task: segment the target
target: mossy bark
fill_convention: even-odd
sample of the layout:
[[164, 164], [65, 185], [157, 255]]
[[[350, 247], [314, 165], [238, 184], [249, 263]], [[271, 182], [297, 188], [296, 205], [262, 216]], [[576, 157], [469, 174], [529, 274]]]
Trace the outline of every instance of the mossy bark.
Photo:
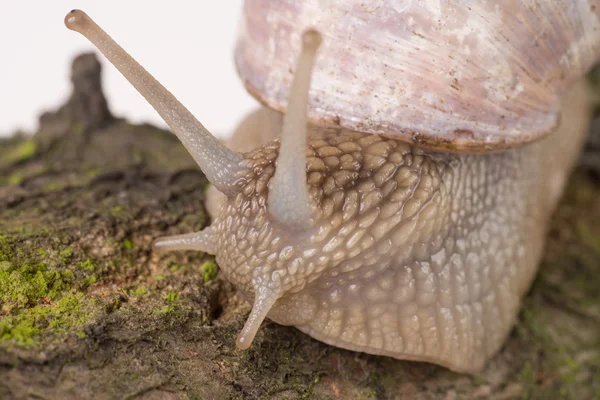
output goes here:
[[600, 205], [599, 152], [595, 133], [553, 220], [545, 256], [537, 278], [524, 303], [519, 321], [505, 346], [480, 375], [460, 375], [430, 364], [402, 361], [346, 351], [316, 341], [294, 329], [266, 322], [250, 350], [238, 351], [233, 344], [249, 309], [226, 281], [220, 279], [212, 256], [190, 252], [159, 257], [151, 252], [150, 241], [157, 236], [199, 230], [208, 223], [203, 203], [207, 181], [172, 134], [155, 127], [132, 125], [111, 115], [100, 90], [99, 67], [93, 55], [79, 57], [73, 72], [74, 96], [59, 111], [42, 116], [40, 132], [31, 139], [16, 136], [0, 143], [0, 399], [48, 398], [75, 399], [294, 399], [367, 398], [388, 399], [561, 398], [584, 399], [600, 398]]

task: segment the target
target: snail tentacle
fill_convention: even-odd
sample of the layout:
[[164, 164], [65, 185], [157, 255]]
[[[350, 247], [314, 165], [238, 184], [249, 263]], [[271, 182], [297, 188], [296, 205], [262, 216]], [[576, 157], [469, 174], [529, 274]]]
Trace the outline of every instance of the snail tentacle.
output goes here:
[[307, 30], [302, 37], [302, 47], [289, 97], [288, 112], [285, 116], [283, 125], [280, 149], [275, 173], [270, 184], [269, 199], [269, 212], [278, 222], [295, 229], [304, 229], [313, 225], [312, 211], [313, 206], [308, 187], [306, 170], [307, 116], [307, 109], [311, 75], [317, 51], [321, 41], [321, 36], [316, 30]]
[[215, 234], [212, 228], [209, 227], [201, 231], [185, 234], [161, 237], [156, 239], [153, 244], [154, 250], [161, 252], [184, 250], [191, 250], [200, 251], [211, 254], [215, 254], [216, 250], [216, 244], [214, 241]]
[[[268, 284], [254, 284], [255, 288], [255, 299], [252, 310], [246, 321], [244, 326], [237, 339], [236, 344], [237, 348], [244, 350], [248, 349], [251, 345], [262, 323], [271, 309], [275, 304], [277, 300], [281, 297], [280, 290], [274, 289]], [[269, 282], [272, 284], [275, 282]]]
[[245, 168], [239, 164], [242, 159], [240, 154], [229, 149], [216, 138], [165, 88], [155, 79], [104, 31], [85, 13], [80, 10], [72, 10], [65, 18], [65, 25], [70, 29], [80, 33], [92, 42], [150, 104], [159, 114], [169, 127], [178, 137], [206, 175], [209, 181], [222, 192], [226, 194], [235, 194], [238, 190], [237, 184], [240, 174], [245, 173]]

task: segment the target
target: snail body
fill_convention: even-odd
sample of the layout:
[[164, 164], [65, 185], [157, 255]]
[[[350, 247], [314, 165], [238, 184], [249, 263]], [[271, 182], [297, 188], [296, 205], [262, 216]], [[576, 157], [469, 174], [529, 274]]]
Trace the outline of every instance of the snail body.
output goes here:
[[[317, 232], [304, 242], [294, 239], [290, 250], [290, 241], [262, 209], [267, 194], [264, 184], [274, 171], [278, 142], [272, 141], [247, 154], [254, 159], [252, 165], [257, 174], [248, 185], [247, 194], [230, 200], [212, 190], [209, 194], [209, 211], [219, 209], [221, 218], [216, 219], [217, 237], [225, 237], [218, 261], [228, 276], [251, 302], [255, 292], [248, 275], [261, 271], [268, 276], [276, 273], [283, 281], [297, 284], [271, 308], [268, 317], [277, 323], [294, 326], [318, 340], [338, 347], [404, 359], [433, 362], [461, 372], [477, 372], [504, 343], [514, 323], [522, 298], [534, 278], [541, 255], [548, 222], [584, 141], [592, 111], [590, 94], [585, 82], [579, 82], [567, 95], [568, 108], [563, 112], [559, 129], [547, 138], [524, 147], [491, 154], [455, 154], [423, 150], [383, 136], [314, 128], [309, 140], [308, 179], [321, 211]], [[232, 148], [247, 148], [264, 140], [243, 126], [228, 144]], [[246, 249], [267, 239], [271, 240], [261, 260]], [[327, 156], [324, 169], [318, 157], [319, 152], [336, 152], [336, 156]], [[386, 159], [382, 165], [363, 162], [370, 157]], [[235, 211], [239, 208], [246, 210], [259, 209], [245, 218]], [[349, 153], [357, 162], [344, 164]], [[361, 176], [357, 180], [348, 179], [352, 174]]]
[[[265, 317], [285, 325], [292, 325], [323, 342], [348, 349], [398, 358], [433, 362], [458, 371], [475, 372], [501, 347], [514, 322], [521, 299], [535, 275], [549, 218], [580, 149], [591, 113], [591, 97], [581, 77], [599, 55], [598, 16], [585, 16], [576, 35], [567, 37], [580, 45], [559, 45], [555, 30], [534, 41], [556, 60], [537, 77], [539, 62], [510, 74], [511, 96], [495, 97], [480, 91], [504, 87], [496, 72], [472, 77], [462, 94], [439, 95], [445, 107], [432, 107], [416, 89], [385, 101], [415, 105], [401, 122], [394, 107], [382, 108], [379, 117], [368, 118], [359, 111], [374, 113], [359, 95], [365, 90], [340, 84], [343, 79], [326, 69], [340, 61], [348, 74], [357, 61], [346, 61], [341, 38], [353, 31], [369, 51], [377, 48], [359, 27], [372, 26], [368, 15], [385, 18], [428, 6], [430, 2], [331, 2], [271, 2], [248, 0], [236, 58], [241, 77], [254, 95], [278, 112], [262, 108], [247, 119], [233, 135], [230, 149], [214, 138], [180, 103], [81, 11], [71, 11], [64, 20], [67, 26], [89, 38], [155, 108], [188, 149], [213, 186], [207, 206], [214, 222], [204, 231], [156, 239], [156, 250], [197, 250], [215, 254], [222, 272], [254, 305], [236, 344], [239, 348], [248, 349]], [[584, 0], [571, 8], [559, 1], [551, 11], [566, 18], [588, 5]], [[446, 82], [415, 75], [413, 82], [434, 91]], [[506, 6], [530, 14], [524, 21], [539, 21], [539, 9], [530, 5], [522, 9], [516, 2]], [[573, 68], [542, 94], [534, 92], [541, 84], [553, 81], [566, 64]], [[466, 58], [452, 66], [467, 77], [470, 65]], [[291, 58], [298, 59], [288, 97], [287, 92]], [[332, 23], [348, 13], [355, 13], [348, 24]], [[377, 3], [384, 12], [358, 8]], [[505, 22], [511, 10], [496, 10]], [[449, 24], [445, 11], [436, 17]], [[437, 63], [422, 64], [440, 72]], [[311, 85], [311, 72], [316, 62], [315, 77]], [[317, 4], [328, 11], [316, 13]], [[256, 56], [248, 49], [257, 45]]]

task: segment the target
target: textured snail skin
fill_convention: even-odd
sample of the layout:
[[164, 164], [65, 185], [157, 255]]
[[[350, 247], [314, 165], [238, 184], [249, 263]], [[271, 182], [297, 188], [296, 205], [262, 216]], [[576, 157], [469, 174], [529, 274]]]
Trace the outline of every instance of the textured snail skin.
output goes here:
[[[308, 145], [308, 179], [312, 196], [317, 206], [317, 225], [309, 231], [291, 232], [271, 221], [266, 205], [269, 181], [275, 169], [278, 141], [274, 141], [243, 155], [251, 171], [244, 179], [243, 192], [226, 199], [212, 226], [217, 260], [225, 276], [252, 300], [257, 287], [281, 287], [283, 293], [267, 316], [283, 325], [292, 325], [321, 341], [347, 349], [405, 359], [433, 362], [457, 371], [477, 372], [503, 344], [514, 322], [522, 297], [532, 282], [539, 260], [548, 221], [579, 151], [591, 114], [590, 99], [584, 82], [570, 90], [559, 129], [548, 138], [522, 148], [489, 155], [461, 155], [424, 152], [399, 141], [380, 136], [341, 131], [312, 130]], [[269, 131], [277, 132], [277, 114], [263, 109], [244, 122], [230, 143], [234, 150], [255, 147]], [[262, 129], [271, 114], [273, 129]], [[209, 196], [214, 207], [223, 197]]]

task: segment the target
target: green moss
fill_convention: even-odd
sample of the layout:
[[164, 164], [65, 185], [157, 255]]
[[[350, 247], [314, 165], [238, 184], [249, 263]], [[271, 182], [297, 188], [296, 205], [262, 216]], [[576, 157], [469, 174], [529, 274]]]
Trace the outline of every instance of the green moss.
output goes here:
[[178, 272], [176, 271], [184, 270], [185, 269], [185, 265], [174, 264], [170, 264], [172, 265], [169, 265], [169, 270], [173, 272]]
[[103, 171], [103, 169], [101, 168], [90, 168], [86, 173], [89, 178], [92, 179], [100, 175]]
[[76, 335], [81, 339], [85, 339], [87, 337], [86, 333], [82, 331], [78, 331], [77, 333], [76, 331]]
[[146, 288], [142, 287], [139, 287], [130, 291], [130, 294], [136, 297], [141, 297], [146, 295], [147, 293], [148, 295], [148, 291]]
[[24, 141], [18, 145], [4, 156], [2, 160], [4, 164], [13, 164], [25, 161], [29, 159], [34, 156], [37, 150], [37, 146], [33, 139], [29, 139]]
[[165, 315], [172, 314], [181, 306], [176, 302], [179, 298], [178, 294], [173, 292], [169, 292], [165, 297], [165, 302], [168, 304], [154, 310], [154, 314], [160, 314]]
[[124, 249], [130, 250], [135, 248], [135, 246], [132, 241], [128, 238], [127, 238], [123, 240], [122, 245]]
[[56, 191], [61, 190], [68, 186], [67, 182], [55, 180], [45, 184], [42, 186], [42, 190], [48, 192]]
[[0, 261], [9, 261], [10, 254], [13, 252], [12, 245], [12, 244], [8, 236], [4, 235], [0, 235]]
[[22, 181], [24, 179], [24, 175], [20, 173], [17, 172], [10, 175], [6, 178], [2, 179], [1, 183], [3, 184], [12, 185], [19, 185]]
[[18, 266], [4, 260], [0, 274], [0, 300], [4, 308], [12, 309], [16, 307], [21, 308], [36, 304], [41, 299], [47, 297], [53, 300], [62, 291], [67, 287], [68, 277], [60, 272], [55, 270], [48, 270], [45, 264], [41, 263], [31, 265], [27, 264]]
[[0, 342], [9, 341], [13, 341], [24, 346], [38, 345], [41, 334], [52, 333], [56, 335], [66, 334], [76, 328], [82, 327], [89, 319], [91, 314], [87, 308], [91, 307], [91, 302], [82, 292], [74, 292], [66, 295], [59, 299], [55, 304], [49, 305], [39, 305], [22, 311], [18, 314], [5, 316], [0, 319]]
[[123, 206], [119, 205], [120, 206], [115, 206], [110, 209], [110, 212], [113, 217], [117, 217], [121, 215], [125, 210], [125, 209]]
[[155, 280], [158, 281], [162, 281], [165, 277], [163, 275], [159, 275], [155, 277]]
[[535, 393], [537, 389], [536, 378], [536, 374], [534, 368], [530, 362], [526, 362], [518, 375], [518, 379], [521, 384], [521, 397], [524, 399], [528, 399], [532, 397], [533, 393]]
[[218, 267], [214, 261], [206, 261], [200, 266], [200, 270], [203, 275], [203, 278], [205, 282], [207, 282], [213, 280], [216, 276], [218, 271]]
[[320, 376], [318, 373], [312, 380], [309, 384], [309, 385], [304, 388], [303, 393], [301, 397], [303, 399], [308, 399], [312, 398], [315, 385], [320, 381]]
[[72, 271], [70, 270], [63, 270], [65, 271], [61, 271], [61, 273], [64, 279], [70, 282], [74, 280], [75, 277]]
[[172, 303], [178, 300], [178, 294], [173, 292], [169, 292], [171, 293], [167, 293], [166, 298], [165, 296], [165, 301], [169, 302], [167, 303]]
[[[582, 377], [591, 369], [600, 368], [600, 360], [585, 360], [585, 365], [576, 360], [582, 351], [597, 351], [598, 345], [594, 340], [581, 335], [577, 327], [578, 323], [574, 315], [583, 316], [587, 315], [583, 305], [588, 299], [585, 295], [578, 302], [569, 297], [568, 293], [557, 292], [557, 288], [545, 280], [542, 276], [536, 280], [533, 290], [533, 294], [528, 300], [520, 315], [521, 323], [518, 328], [524, 342], [528, 347], [532, 356], [525, 363], [519, 375], [519, 380], [522, 387], [522, 398], [545, 398], [568, 399], [573, 397], [581, 383]], [[564, 307], [575, 314], [568, 317], [563, 312], [557, 313], [551, 308], [545, 307], [546, 298], [551, 298], [556, 294], [563, 300], [560, 307]], [[579, 279], [575, 276], [566, 278], [562, 283], [568, 289], [572, 282]], [[583, 286], [576, 285], [580, 291], [583, 290]], [[557, 267], [549, 263], [548, 268]], [[545, 379], [540, 381], [540, 376]]]
[[71, 249], [67, 248], [59, 252], [60, 257], [64, 260], [68, 260], [69, 259], [73, 256], [73, 252]]
[[[0, 235], [0, 306], [4, 312], [37, 305], [42, 300], [47, 301], [56, 299], [65, 290], [76, 284], [76, 277], [64, 264], [66, 256], [73, 256], [72, 251], [58, 251], [50, 247], [36, 248], [13, 235]], [[87, 260], [83, 265], [87, 268], [92, 261]]]
[[587, 222], [582, 220], [578, 220], [576, 224], [576, 230], [579, 237], [586, 245], [590, 247], [595, 251], [600, 253], [600, 235], [594, 235]]
[[165, 315], [174, 313], [175, 309], [174, 306], [170, 305], [166, 305], [155, 310], [154, 312], [157, 314], [161, 314]]
[[79, 266], [84, 270], [88, 271], [92, 271], [95, 269], [95, 265], [89, 258], [82, 262], [79, 262]]

